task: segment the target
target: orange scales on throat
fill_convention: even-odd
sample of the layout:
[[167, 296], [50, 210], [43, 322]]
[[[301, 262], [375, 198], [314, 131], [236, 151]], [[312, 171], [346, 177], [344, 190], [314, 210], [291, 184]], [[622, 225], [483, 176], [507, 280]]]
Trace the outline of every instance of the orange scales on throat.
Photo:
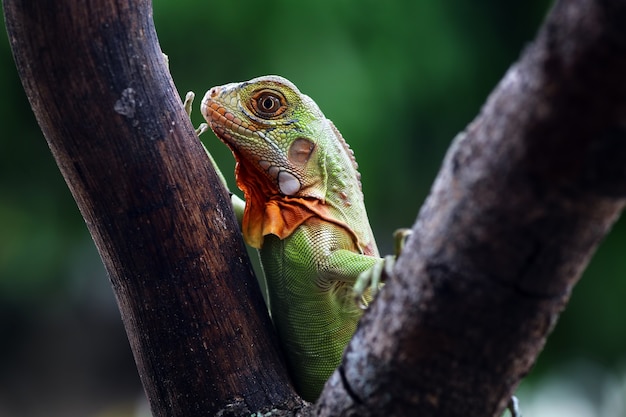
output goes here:
[[252, 162], [241, 156], [237, 150], [231, 147], [237, 163], [235, 171], [237, 186], [243, 191], [246, 203], [242, 223], [242, 232], [247, 243], [252, 247], [261, 248], [265, 234], [273, 234], [282, 239], [291, 235], [299, 226], [312, 217], [316, 217], [334, 224], [343, 228], [350, 233], [356, 245], [360, 247], [358, 238], [348, 225], [334, 218], [329, 211], [328, 207], [322, 200], [312, 197], [288, 196], [281, 193], [278, 189]]

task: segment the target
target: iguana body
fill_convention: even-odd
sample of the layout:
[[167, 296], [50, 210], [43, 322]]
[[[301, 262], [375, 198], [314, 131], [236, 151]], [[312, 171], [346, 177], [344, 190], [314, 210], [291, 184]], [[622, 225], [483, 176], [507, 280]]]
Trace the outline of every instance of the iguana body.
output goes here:
[[[329, 376], [339, 363], [345, 346], [353, 334], [362, 312], [353, 295], [353, 287], [360, 274], [382, 264], [368, 220], [363, 201], [359, 174], [352, 152], [338, 131], [308, 96], [301, 94], [293, 84], [281, 77], [267, 76], [240, 83], [235, 83], [213, 88], [206, 93], [201, 106], [202, 113], [217, 136], [230, 147], [237, 161], [236, 176], [238, 186], [244, 193], [246, 203], [242, 221], [243, 235], [248, 244], [259, 249], [268, 287], [270, 310], [298, 391], [306, 400], [315, 401]], [[370, 297], [367, 291], [362, 301], [367, 304]]]

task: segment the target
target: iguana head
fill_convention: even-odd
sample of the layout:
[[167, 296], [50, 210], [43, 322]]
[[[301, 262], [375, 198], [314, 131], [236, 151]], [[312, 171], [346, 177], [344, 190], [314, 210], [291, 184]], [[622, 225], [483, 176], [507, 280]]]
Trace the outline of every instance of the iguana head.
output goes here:
[[[357, 167], [353, 154], [337, 129], [322, 113], [314, 101], [299, 91], [290, 81], [278, 76], [265, 76], [243, 82], [214, 87], [205, 94], [201, 106], [201, 112], [216, 135], [230, 147], [237, 161], [236, 176], [238, 186], [245, 193], [246, 205], [243, 221], [243, 231], [249, 244], [259, 248], [265, 235], [271, 233], [284, 239], [309, 216], [314, 215], [344, 227], [356, 236], [355, 230], [361, 230], [367, 222]], [[373, 241], [368, 230], [366, 238], [358, 236], [359, 243]]]
[[286, 196], [311, 197], [324, 199], [326, 190], [325, 177], [320, 170], [320, 149], [324, 149], [323, 143], [330, 133], [325, 118], [314, 101], [302, 93], [289, 80], [276, 76], [265, 76], [245, 82], [228, 84], [210, 89], [202, 100], [201, 110], [215, 134], [231, 148], [240, 165], [245, 165], [245, 169], [253, 169], [247, 175], [262, 175], [273, 193], [279, 193]]

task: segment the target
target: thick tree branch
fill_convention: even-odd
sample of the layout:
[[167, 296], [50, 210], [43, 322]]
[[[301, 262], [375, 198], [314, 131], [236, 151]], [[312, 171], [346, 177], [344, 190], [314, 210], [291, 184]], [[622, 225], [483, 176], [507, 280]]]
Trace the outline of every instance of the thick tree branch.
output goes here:
[[521, 378], [529, 371], [594, 250], [618, 217], [626, 201], [626, 1], [564, 0], [557, 2], [536, 38], [494, 91], [479, 116], [456, 139], [414, 227], [414, 235], [391, 280], [366, 315], [346, 353], [343, 364], [328, 383], [316, 410], [317, 415], [472, 416], [499, 416]]
[[49, 1], [7, 0], [3, 2], [8, 33], [17, 66], [30, 103], [62, 173], [84, 217], [109, 274], [144, 386], [155, 416], [176, 416], [213, 415], [224, 409], [235, 415], [275, 407], [296, 408], [300, 402], [291, 388], [273, 336], [271, 324], [250, 267], [232, 213], [223, 210], [230, 202], [218, 181], [182, 107], [159, 48], [149, 1]]

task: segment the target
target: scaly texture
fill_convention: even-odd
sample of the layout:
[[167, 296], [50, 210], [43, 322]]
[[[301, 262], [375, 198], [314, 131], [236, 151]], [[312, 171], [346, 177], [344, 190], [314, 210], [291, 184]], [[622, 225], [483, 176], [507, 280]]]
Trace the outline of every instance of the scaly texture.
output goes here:
[[[344, 349], [355, 330], [362, 311], [354, 300], [352, 288], [360, 274], [383, 262], [379, 255], [365, 210], [359, 175], [353, 153], [336, 128], [322, 113], [312, 99], [301, 93], [289, 80], [276, 76], [265, 76], [245, 82], [228, 84], [208, 90], [202, 102], [201, 111], [213, 131], [232, 151], [237, 161], [236, 176], [238, 186], [244, 193], [246, 201], [241, 230], [247, 243], [259, 249], [268, 287], [270, 310], [298, 391], [306, 400], [315, 401], [327, 379], [339, 363]], [[366, 293], [362, 302], [367, 304], [371, 297]]]

